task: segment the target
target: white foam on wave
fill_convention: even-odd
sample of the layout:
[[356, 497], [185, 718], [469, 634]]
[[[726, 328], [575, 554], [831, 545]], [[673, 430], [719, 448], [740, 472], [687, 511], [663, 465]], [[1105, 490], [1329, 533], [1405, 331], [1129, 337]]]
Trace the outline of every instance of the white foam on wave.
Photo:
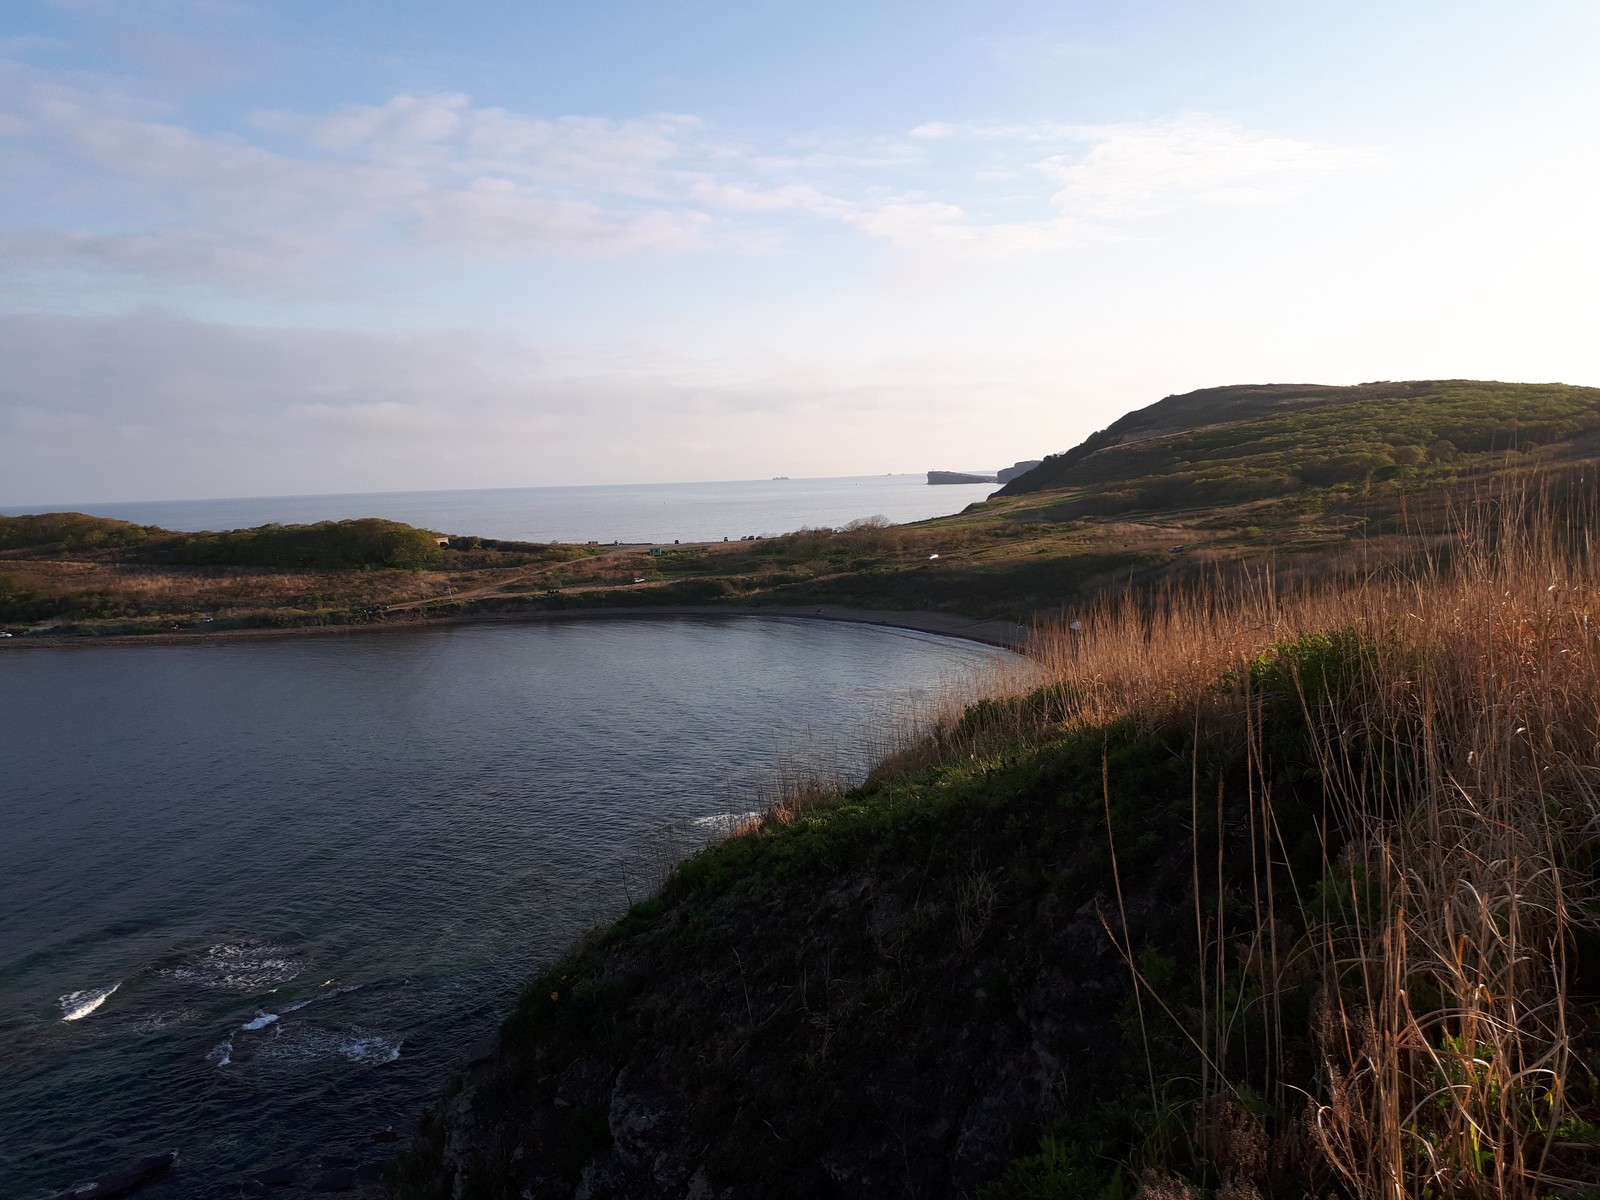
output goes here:
[[239, 1026], [242, 1031], [257, 1031], [279, 1020], [279, 1015], [274, 1013], [267, 1013], [259, 1010], [256, 1018]]
[[304, 964], [286, 948], [249, 940], [214, 944], [196, 959], [167, 969], [164, 973], [171, 977], [211, 990], [234, 991], [265, 991], [293, 979], [304, 969]]
[[109, 986], [72, 992], [59, 997], [58, 1001], [62, 1014], [62, 1021], [73, 1022], [83, 1019], [101, 1007], [109, 997], [121, 987], [120, 981]]
[[218, 1067], [224, 1067], [230, 1065], [232, 1061], [233, 1041], [233, 1036], [230, 1032], [227, 1038], [212, 1049], [205, 1057], [206, 1061], [214, 1062]]

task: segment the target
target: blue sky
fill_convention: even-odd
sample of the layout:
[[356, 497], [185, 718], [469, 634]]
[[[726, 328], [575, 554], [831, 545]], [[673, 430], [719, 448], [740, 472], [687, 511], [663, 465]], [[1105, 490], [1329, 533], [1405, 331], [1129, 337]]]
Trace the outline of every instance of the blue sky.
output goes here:
[[1590, 3], [922, 3], [251, 3], [246, 0], [13, 0], [0, 13], [0, 363], [0, 503], [838, 474], [999, 465], [1065, 448], [1124, 412], [1170, 393], [1225, 383], [1465, 376], [1600, 384], [1594, 196], [1600, 188], [1600, 7]]

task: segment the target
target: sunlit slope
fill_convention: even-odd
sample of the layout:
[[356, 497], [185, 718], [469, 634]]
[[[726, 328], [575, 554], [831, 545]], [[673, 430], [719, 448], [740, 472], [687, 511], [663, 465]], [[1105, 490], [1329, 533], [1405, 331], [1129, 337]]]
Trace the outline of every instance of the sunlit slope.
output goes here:
[[1369, 486], [1394, 480], [1439, 481], [1510, 463], [1559, 461], [1587, 455], [1600, 424], [1600, 389], [1556, 384], [1513, 384], [1483, 381], [1449, 380], [1371, 383], [1348, 387], [1312, 385], [1248, 385], [1206, 389], [1170, 397], [1128, 414], [1069, 451], [1046, 458], [1041, 465], [999, 490], [1000, 497], [1069, 490], [1081, 496], [1080, 509], [1107, 513], [1159, 508], [1172, 504], [1227, 504], [1339, 485]]

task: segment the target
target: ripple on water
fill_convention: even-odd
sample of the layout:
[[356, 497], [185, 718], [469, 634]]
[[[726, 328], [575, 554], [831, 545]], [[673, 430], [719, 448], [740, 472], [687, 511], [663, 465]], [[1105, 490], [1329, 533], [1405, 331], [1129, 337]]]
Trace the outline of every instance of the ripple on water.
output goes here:
[[[186, 1168], [161, 1185], [169, 1200], [203, 1200], [228, 1189], [238, 1167], [316, 1145], [331, 1152], [365, 1145], [370, 1129], [410, 1121], [511, 1007], [521, 986], [586, 930], [622, 911], [635, 877], [697, 849], [739, 823], [749, 781], [798, 742], [849, 754], [885, 704], [878, 687], [930, 686], [953, 669], [993, 657], [981, 648], [817, 622], [619, 622], [478, 627], [389, 636], [18, 656], [0, 693], [9, 822], [31, 832], [0, 840], [0, 912], [26, 957], [0, 979], [0, 1130], [29, 1147], [27, 1159], [0, 1154], [0, 1196], [56, 1195], [79, 1172], [113, 1171], [138, 1146], [187, 1138]], [[56, 865], [89, 855], [96, 866], [66, 881]]]
[[[335, 1029], [304, 1022], [263, 1024], [252, 1022], [233, 1032], [206, 1057], [220, 1066], [248, 1063], [271, 1064], [300, 1063], [323, 1059], [341, 1059], [348, 1062], [369, 1065], [381, 1065], [396, 1061], [401, 1055], [402, 1041], [356, 1025]], [[259, 1035], [240, 1039], [238, 1032], [251, 1032]]]

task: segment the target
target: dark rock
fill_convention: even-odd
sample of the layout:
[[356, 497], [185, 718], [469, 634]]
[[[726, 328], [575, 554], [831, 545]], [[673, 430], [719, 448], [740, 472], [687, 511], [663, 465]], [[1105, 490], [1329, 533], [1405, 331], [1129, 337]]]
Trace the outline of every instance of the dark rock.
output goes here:
[[311, 1191], [317, 1193], [329, 1193], [350, 1191], [356, 1187], [355, 1170], [345, 1167], [338, 1167], [326, 1171], [311, 1183]]
[[296, 1174], [296, 1167], [292, 1164], [281, 1164], [256, 1173], [253, 1178], [266, 1186], [276, 1188], [290, 1185], [295, 1182]]

